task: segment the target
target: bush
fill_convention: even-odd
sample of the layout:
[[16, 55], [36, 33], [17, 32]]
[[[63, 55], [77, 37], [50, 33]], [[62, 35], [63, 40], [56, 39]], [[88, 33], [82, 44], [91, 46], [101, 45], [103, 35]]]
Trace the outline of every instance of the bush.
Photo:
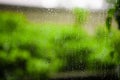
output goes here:
[[116, 64], [120, 64], [120, 59], [119, 61], [120, 53], [120, 48], [119, 50], [120, 44], [120, 31], [118, 30], [113, 29], [111, 34], [110, 37], [111, 41], [111, 45], [110, 45], [113, 49], [114, 55], [113, 53], [114, 57], [114, 60]]
[[103, 26], [99, 28], [96, 30], [96, 32], [94, 36], [94, 40], [95, 40], [94, 42], [96, 46], [96, 50], [95, 48], [93, 55], [92, 53], [91, 56], [89, 58], [89, 68], [93, 70], [99, 70], [97, 69], [102, 70], [112, 69], [115, 68], [118, 64], [119, 66], [119, 60], [118, 58], [119, 52], [116, 52], [118, 47], [120, 46], [115, 47], [116, 43], [115, 45], [116, 42], [118, 44], [119, 42], [117, 37], [116, 39], [116, 36], [119, 37], [119, 34], [116, 34], [114, 31], [114, 29], [111, 30], [111, 32], [108, 31], [105, 26]]
[[75, 17], [75, 26], [82, 26], [86, 21], [88, 17], [89, 13], [89, 11], [84, 9], [79, 8], [75, 8], [74, 10], [73, 8], [73, 13]]
[[[1, 12], [0, 15], [0, 39], [0, 64], [1, 62], [0, 69], [0, 78], [3, 79], [12, 80], [27, 79], [31, 78], [32, 80], [47, 79], [51, 72], [53, 72], [57, 71], [60, 65], [60, 60], [56, 58], [55, 54], [54, 53], [54, 49], [51, 48], [52, 45], [47, 37], [45, 39], [44, 37], [47, 32], [42, 31], [45, 29], [39, 29], [37, 25], [37, 28], [36, 25], [32, 24], [25, 20], [24, 16], [15, 13]], [[15, 17], [11, 17], [12, 14]], [[58, 67], [58, 63], [59, 61], [59, 65]], [[43, 34], [42, 32], [44, 32], [44, 35]]]
[[71, 27], [73, 28], [67, 27], [69, 28], [64, 29], [60, 35], [60, 36], [55, 39], [56, 50], [59, 58], [62, 60], [63, 60], [64, 64], [62, 68], [62, 71], [67, 71], [78, 70], [82, 70], [86, 68], [87, 63], [87, 59], [89, 55], [89, 54], [93, 52], [93, 47], [90, 46], [92, 46], [90, 38], [86, 32], [81, 28], [77, 28]]
[[[25, 18], [25, 17], [19, 14], [13, 13], [2, 12], [1, 14], [0, 12], [0, 21], [3, 23], [0, 23], [0, 53], [0, 79], [10, 80], [29, 79], [36, 80], [43, 79], [45, 80], [49, 78], [49, 77], [52, 73], [56, 73], [58, 71], [62, 71], [83, 70], [87, 70], [85, 69], [96, 70], [111, 69], [115, 67], [119, 64], [119, 60], [120, 52], [119, 48], [120, 40], [120, 32], [117, 30], [112, 29], [110, 33], [109, 32], [105, 27], [102, 27], [97, 30], [96, 31], [95, 35], [92, 36], [87, 33], [84, 29], [77, 27], [70, 27], [66, 26], [62, 27], [55, 27], [60, 25], [54, 25], [50, 27], [49, 26], [51, 25], [41, 25], [29, 23]], [[14, 18], [11, 17], [11, 14], [14, 15]]]

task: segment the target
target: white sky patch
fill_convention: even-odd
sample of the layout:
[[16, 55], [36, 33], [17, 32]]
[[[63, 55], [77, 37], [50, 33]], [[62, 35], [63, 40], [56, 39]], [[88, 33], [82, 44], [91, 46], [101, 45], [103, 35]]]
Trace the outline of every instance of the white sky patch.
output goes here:
[[14, 5], [29, 6], [37, 7], [52, 8], [58, 8], [59, 7], [71, 9], [75, 7], [85, 8], [94, 9], [102, 9], [103, 7], [104, 0], [0, 0], [0, 4], [7, 4]]
[[37, 3], [37, 4], [42, 6], [46, 8], [54, 8], [58, 6], [59, 0], [39, 0], [40, 2], [41, 3]]
[[86, 0], [86, 2], [88, 2], [87, 8], [88, 7], [95, 9], [99, 9], [103, 7], [104, 1], [102, 0]]
[[77, 1], [72, 0], [73, 6], [76, 7], [82, 7], [83, 8], [87, 6], [88, 2], [89, 1], [83, 0], [75, 0]]

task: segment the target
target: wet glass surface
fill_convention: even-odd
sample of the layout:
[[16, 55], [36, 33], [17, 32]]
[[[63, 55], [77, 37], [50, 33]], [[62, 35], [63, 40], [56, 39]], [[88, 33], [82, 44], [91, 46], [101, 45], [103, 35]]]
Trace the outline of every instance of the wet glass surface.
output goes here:
[[[102, 0], [96, 0], [91, 1], [85, 0], [75, 0], [77, 1], [69, 0], [71, 1], [64, 0], [58, 1], [60, 0], [51, 0], [51, 2], [47, 0], [44, 1], [40, 0], [35, 1], [31, 0], [16, 1], [12, 0], [11, 2], [7, 1], [0, 0], [0, 79], [3, 80], [61, 80], [119, 80], [120, 72], [120, 66], [119, 68], [120, 60], [120, 20], [120, 9], [119, 11], [120, 4], [120, 0], [106, 0], [106, 2]], [[23, 3], [27, 1], [29, 3]]]

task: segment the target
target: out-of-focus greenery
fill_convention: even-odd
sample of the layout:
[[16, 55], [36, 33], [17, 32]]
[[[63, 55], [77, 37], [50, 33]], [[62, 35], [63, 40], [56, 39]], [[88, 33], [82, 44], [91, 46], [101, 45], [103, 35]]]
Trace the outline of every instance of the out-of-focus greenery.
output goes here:
[[119, 11], [120, 5], [120, 0], [105, 0], [109, 3], [109, 7], [107, 8], [109, 8], [107, 12], [106, 25], [106, 26], [108, 29], [109, 30], [110, 30], [112, 22], [113, 17], [114, 17], [118, 25], [119, 30], [120, 28], [120, 9]]
[[116, 0], [106, 0], [107, 2], [111, 4], [115, 4], [116, 2]]
[[44, 28], [40, 28], [37, 24], [37, 26], [26, 21], [24, 16], [19, 14], [7, 12], [1, 12], [0, 15], [0, 54], [0, 78], [6, 79], [9, 80], [17, 80], [22, 78], [22, 79], [26, 78], [27, 79], [31, 78], [33, 80], [41, 79], [45, 80], [51, 72], [53, 72], [57, 71], [60, 66], [62, 65], [60, 60], [57, 58], [56, 57], [53, 45], [50, 41], [50, 38], [53, 38], [54, 35], [52, 33], [48, 35], [47, 33], [51, 32], [51, 30]]
[[[92, 43], [96, 45], [95, 48], [97, 49], [95, 49], [93, 54], [90, 55], [89, 59], [88, 59], [90, 63], [89, 62], [89, 67], [90, 69], [99, 70], [104, 70], [111, 69], [115, 68], [119, 63], [120, 65], [120, 61], [119, 58], [120, 52], [117, 50], [118, 48], [117, 44], [120, 42], [119, 40], [117, 40], [119, 36], [120, 35], [118, 30], [114, 29], [113, 28], [109, 34], [108, 28], [107, 30], [105, 27], [106, 26], [101, 26], [103, 27], [100, 27], [97, 29], [95, 34], [94, 35], [93, 40], [94, 38], [94, 43]], [[117, 47], [117, 48], [115, 47], [116, 45]]]
[[89, 11], [84, 9], [76, 8], [73, 9], [73, 13], [75, 16], [75, 26], [79, 26], [77, 27], [81, 26], [86, 22], [89, 15]]
[[93, 47], [90, 46], [92, 46], [91, 41], [91, 37], [89, 37], [87, 33], [83, 30], [81, 29], [83, 28], [77, 28], [73, 27], [71, 28], [67, 27], [69, 28], [64, 29], [64, 31], [62, 31], [62, 35], [61, 33], [59, 37], [58, 35], [55, 41], [55, 42], [57, 53], [59, 57], [60, 59], [61, 57], [61, 61], [62, 59], [64, 63], [64, 67], [62, 68], [63, 70], [61, 71], [67, 71], [78, 70], [82, 70], [86, 68], [87, 57], [88, 59], [89, 55], [90, 54], [93, 52]]
[[38, 24], [34, 24], [27, 21], [24, 16], [20, 14], [4, 12], [0, 12], [0, 79], [7, 80], [17, 80], [22, 79], [43, 80], [48, 79], [51, 74], [56, 72], [63, 71], [82, 70], [91, 69], [89, 70], [104, 69], [110, 69], [115, 67], [119, 64], [120, 50], [119, 48], [120, 44], [120, 33], [118, 30], [112, 29], [110, 34], [108, 31], [105, 27], [101, 27], [97, 29], [95, 34], [91, 36], [81, 27], [66, 26], [54, 25], [45, 24], [45, 25]]

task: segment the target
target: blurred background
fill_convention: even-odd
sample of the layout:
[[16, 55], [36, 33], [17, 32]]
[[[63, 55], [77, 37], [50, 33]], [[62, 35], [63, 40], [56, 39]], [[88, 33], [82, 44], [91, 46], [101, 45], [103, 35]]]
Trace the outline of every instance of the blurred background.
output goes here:
[[119, 80], [120, 69], [119, 67], [120, 61], [119, 56], [120, 58], [120, 13], [119, 9], [120, 5], [120, 0], [113, 1], [115, 0], [0, 0], [0, 79], [3, 80], [61, 80]]

